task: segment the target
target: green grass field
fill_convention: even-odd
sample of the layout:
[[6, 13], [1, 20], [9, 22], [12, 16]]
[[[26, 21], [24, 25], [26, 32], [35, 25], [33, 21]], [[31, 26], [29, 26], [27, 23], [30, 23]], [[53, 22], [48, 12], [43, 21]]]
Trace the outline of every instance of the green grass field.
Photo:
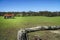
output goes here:
[[[17, 40], [17, 32], [18, 32], [18, 30], [20, 30], [21, 28], [27, 28], [28, 27], [29, 28], [29, 27], [35, 27], [35, 26], [44, 26], [45, 25], [45, 26], [49, 26], [50, 25], [50, 26], [54, 26], [55, 25], [57, 26], [57, 25], [60, 25], [60, 17], [58, 16], [58, 17], [45, 17], [45, 16], [28, 16], [28, 17], [15, 17], [14, 19], [5, 19], [2, 16], [0, 16], [0, 40]], [[46, 38], [46, 40], [50, 39], [49, 40], [59, 40], [60, 37], [60, 35], [57, 34], [54, 34], [47, 31], [39, 31], [39, 32], [30, 33], [31, 36], [37, 34], [40, 35], [43, 39], [44, 40], [44, 38]], [[34, 33], [36, 33], [34, 34]], [[48, 34], [47, 33], [48, 33]], [[46, 34], [47, 34], [47, 35]], [[50, 35], [50, 36], [49, 36]], [[48, 38], [48, 39], [47, 39]]]

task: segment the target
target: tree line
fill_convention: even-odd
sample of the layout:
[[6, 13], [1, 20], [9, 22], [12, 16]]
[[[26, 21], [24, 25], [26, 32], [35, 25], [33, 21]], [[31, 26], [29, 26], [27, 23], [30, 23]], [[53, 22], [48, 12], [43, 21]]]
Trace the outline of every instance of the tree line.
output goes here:
[[46, 16], [51, 17], [56, 16], [60, 16], [60, 12], [56, 12], [44, 11], [35, 12], [31, 11], [27, 12], [23, 11], [24, 12], [0, 12], [0, 16], [4, 16], [4, 14], [9, 13], [15, 14], [15, 16]]

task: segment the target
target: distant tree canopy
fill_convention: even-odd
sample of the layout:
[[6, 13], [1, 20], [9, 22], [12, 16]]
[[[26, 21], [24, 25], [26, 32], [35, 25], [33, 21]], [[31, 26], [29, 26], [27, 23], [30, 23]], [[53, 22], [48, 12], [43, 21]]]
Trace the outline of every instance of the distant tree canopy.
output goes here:
[[51, 17], [56, 16], [60, 16], [60, 12], [54, 12], [46, 11], [42, 11], [36, 12], [30, 11], [28, 12], [0, 12], [0, 16], [2, 16], [7, 13], [12, 13], [16, 15], [14, 16], [46, 16]]

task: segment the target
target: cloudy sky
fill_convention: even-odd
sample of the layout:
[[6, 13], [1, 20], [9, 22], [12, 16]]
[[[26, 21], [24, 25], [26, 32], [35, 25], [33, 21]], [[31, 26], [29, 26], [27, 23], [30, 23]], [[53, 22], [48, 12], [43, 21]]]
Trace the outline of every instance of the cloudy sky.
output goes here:
[[60, 11], [60, 0], [0, 0], [0, 11], [20, 11], [18, 12], [23, 11]]

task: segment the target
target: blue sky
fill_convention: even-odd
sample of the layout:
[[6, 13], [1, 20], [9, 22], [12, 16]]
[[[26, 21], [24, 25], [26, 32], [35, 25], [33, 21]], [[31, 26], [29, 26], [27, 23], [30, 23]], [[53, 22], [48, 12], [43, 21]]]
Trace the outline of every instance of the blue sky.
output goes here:
[[10, 11], [8, 12], [13, 11], [20, 11], [18, 12], [23, 11], [60, 11], [60, 0], [0, 0], [0, 11], [4, 12], [2, 11], [6, 12], [5, 11], [7, 12]]

